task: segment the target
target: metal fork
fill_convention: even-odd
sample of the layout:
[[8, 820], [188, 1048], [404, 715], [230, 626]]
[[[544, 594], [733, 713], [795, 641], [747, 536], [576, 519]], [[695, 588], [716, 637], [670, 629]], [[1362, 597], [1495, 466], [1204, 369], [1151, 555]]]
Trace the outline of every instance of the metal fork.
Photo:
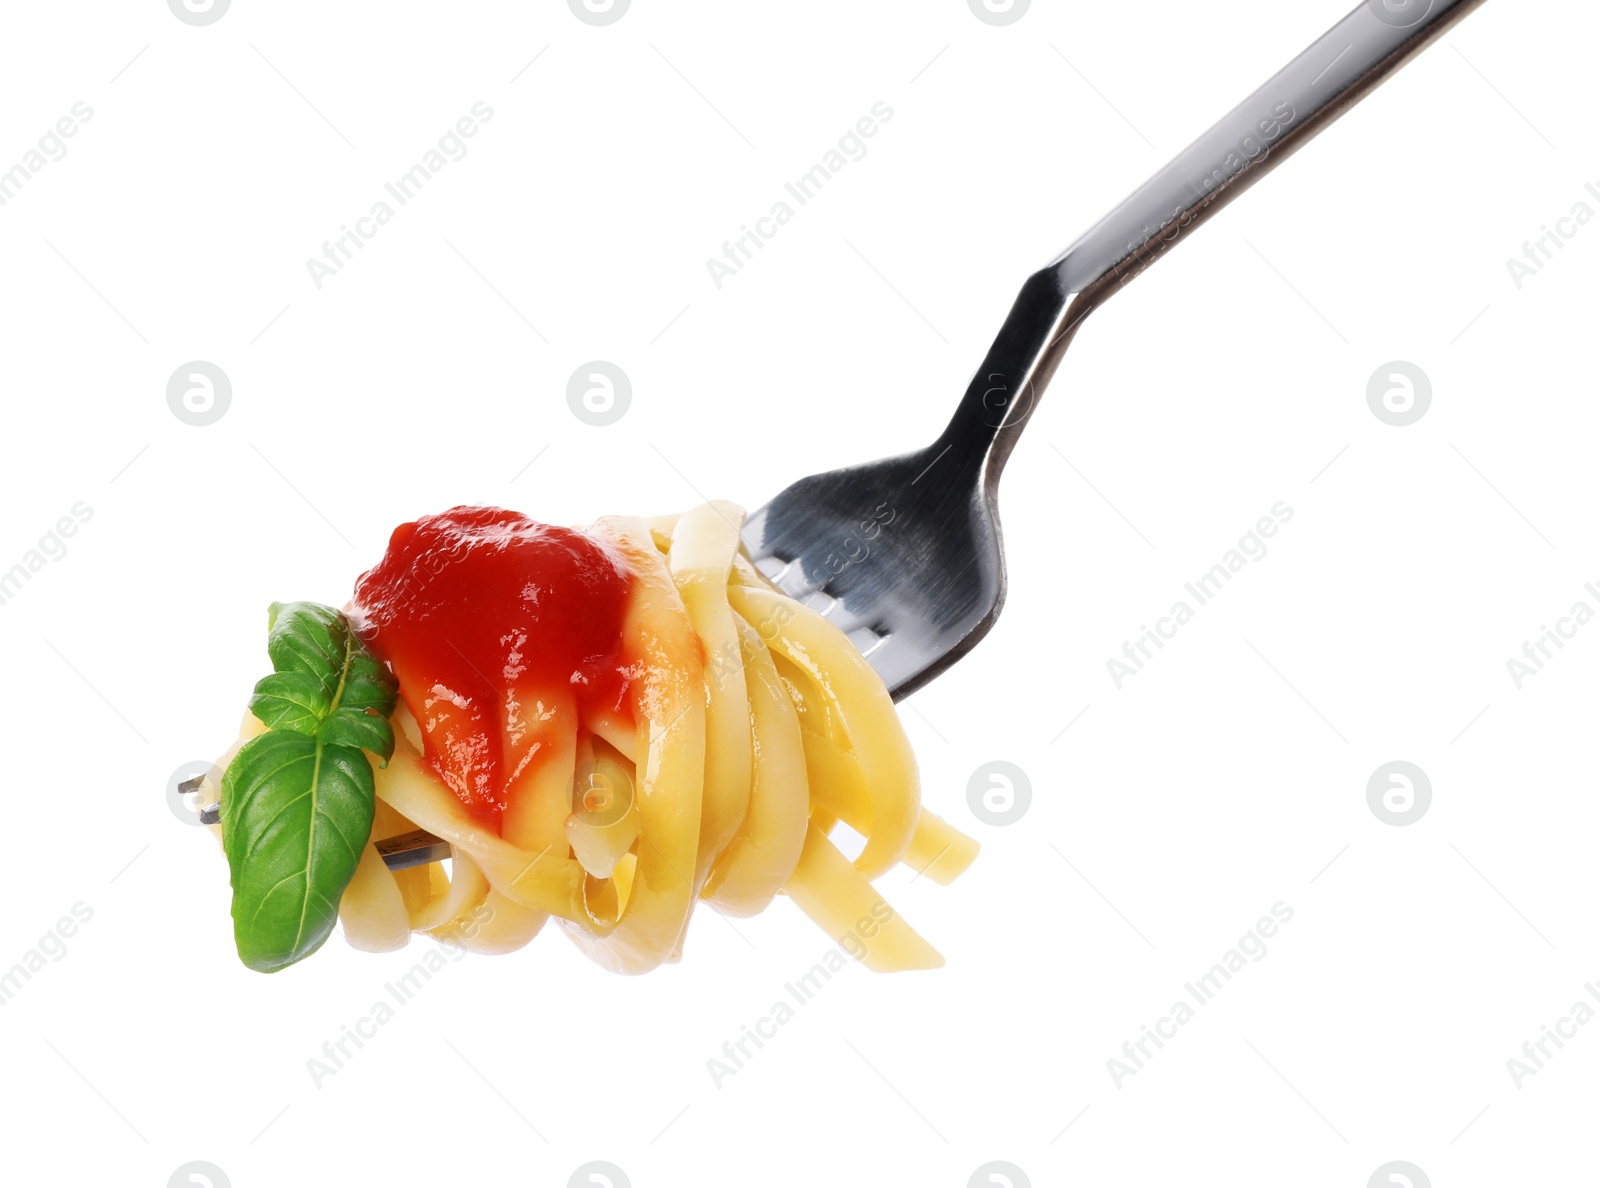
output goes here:
[[1110, 296], [1478, 6], [1483, 0], [1367, 0], [1195, 142], [1045, 268], [1029, 277], [948, 426], [932, 445], [912, 453], [800, 479], [751, 515], [744, 531], [745, 546], [758, 567], [785, 592], [808, 602], [851, 636], [898, 700], [945, 671], [979, 642], [997, 620], [1007, 589], [996, 493], [1002, 468], [1081, 322]]
[[[1007, 588], [996, 494], [1002, 468], [1081, 322], [1101, 303], [1481, 4], [1484, 0], [1366, 0], [1026, 283], [946, 429], [932, 445], [912, 453], [800, 479], [749, 516], [742, 538], [752, 560], [779, 588], [821, 612], [849, 635], [899, 701], [947, 669], [982, 640], [999, 615]], [[446, 843], [420, 832], [378, 843], [388, 867], [399, 870], [449, 856]]]

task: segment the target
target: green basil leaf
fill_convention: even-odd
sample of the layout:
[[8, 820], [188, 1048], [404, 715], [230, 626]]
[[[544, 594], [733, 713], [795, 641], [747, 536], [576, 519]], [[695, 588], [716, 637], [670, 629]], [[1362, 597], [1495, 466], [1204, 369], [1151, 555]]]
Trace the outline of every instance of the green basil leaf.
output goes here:
[[250, 711], [271, 729], [283, 729], [305, 734], [315, 734], [319, 723], [331, 712], [331, 697], [320, 680], [305, 672], [282, 672], [269, 675], [258, 682], [249, 704]]
[[247, 742], [226, 771], [222, 787], [224, 847], [232, 872], [234, 925], [237, 949], [245, 965], [260, 972], [275, 972], [316, 952], [334, 929], [340, 899], [369, 840], [374, 811], [373, 777], [368, 761], [359, 749], [331, 744], [291, 731], [271, 731]]
[[321, 681], [335, 680], [347, 662], [348, 624], [340, 612], [324, 605], [307, 602], [292, 602], [285, 604], [274, 603], [269, 609], [268, 653], [276, 672], [303, 672]]
[[361, 749], [385, 756], [392, 755], [394, 744], [392, 725], [385, 719], [369, 714], [350, 714], [341, 712], [322, 721], [316, 736], [325, 743]]
[[364, 654], [353, 660], [346, 675], [340, 706], [342, 710], [373, 710], [387, 717], [393, 710], [396, 698], [394, 678], [387, 668], [368, 654]]
[[249, 707], [269, 730], [242, 746], [223, 777], [221, 817], [224, 849], [230, 865], [236, 942], [241, 959], [252, 969], [274, 973], [317, 950], [334, 928], [340, 899], [369, 840], [374, 813], [374, 784], [368, 751], [386, 762], [394, 751], [394, 733], [389, 721], [399, 694], [394, 676], [361, 642], [342, 613], [318, 603], [273, 604], [269, 612], [268, 652], [276, 672], [258, 681]]
[[354, 875], [373, 824], [373, 770], [360, 751], [284, 730], [271, 730], [245, 743], [222, 779], [222, 800], [227, 806], [221, 840], [234, 876], [234, 936], [241, 962], [262, 973], [273, 973], [318, 951], [339, 918], [339, 899]]

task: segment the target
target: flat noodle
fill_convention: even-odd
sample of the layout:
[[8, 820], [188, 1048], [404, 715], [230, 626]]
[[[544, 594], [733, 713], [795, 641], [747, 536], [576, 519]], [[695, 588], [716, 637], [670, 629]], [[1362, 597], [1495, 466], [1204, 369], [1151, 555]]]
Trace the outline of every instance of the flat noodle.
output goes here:
[[943, 957], [905, 922], [881, 897], [863, 873], [827, 838], [812, 826], [808, 831], [801, 858], [787, 888], [788, 894], [805, 913], [835, 938], [848, 942], [852, 955], [876, 972], [938, 968], [944, 964]]
[[750, 916], [762, 911], [785, 885], [799, 860], [811, 811], [805, 752], [794, 707], [767, 648], [753, 627], [742, 619], [737, 620], [743, 665], [748, 679], [753, 761], [749, 812], [715, 869], [703, 893], [718, 909], [729, 915]]
[[[340, 902], [340, 921], [351, 945], [371, 952], [399, 949], [414, 931], [480, 953], [505, 953], [526, 945], [552, 916], [590, 958], [616, 972], [641, 973], [680, 956], [693, 906], [702, 899], [727, 915], [754, 915], [783, 893], [852, 955], [875, 972], [935, 968], [944, 960], [874, 889], [870, 881], [901, 861], [936, 883], [949, 883], [976, 858], [977, 843], [920, 806], [915, 760], [883, 683], [839, 630], [771, 585], [739, 551], [740, 508], [712, 502], [675, 517], [603, 519], [586, 530], [619, 553], [633, 575], [620, 644], [630, 666], [626, 707], [582, 712], [576, 697], [553, 689], [554, 701], [507, 705], [508, 742], [532, 733], [522, 769], [512, 773], [498, 835], [475, 818], [424, 758], [421, 732], [403, 704], [395, 711], [396, 747], [390, 762], [373, 768], [377, 803], [371, 839]], [[450, 844], [453, 862], [390, 872], [372, 843], [417, 829], [427, 830]], [[581, 782], [598, 765], [631, 779], [622, 817], [581, 823]], [[867, 839], [859, 858], [851, 862], [827, 836], [840, 820]], [[249, 713], [221, 767], [264, 726]], [[593, 875], [573, 856], [571, 828], [600, 847], [584, 851]]]
[[868, 839], [855, 865], [869, 878], [877, 877], [898, 862], [910, 845], [919, 813], [919, 786], [914, 757], [883, 682], [845, 636], [815, 612], [766, 587], [749, 563], [741, 563], [729, 588], [730, 603], [748, 622], [773, 624], [768, 646], [806, 680], [794, 682], [805, 705], [801, 732], [807, 736], [807, 763], [828, 763], [830, 780], [812, 780], [829, 794], [828, 807]]
[[728, 596], [729, 576], [738, 547], [743, 511], [733, 504], [712, 502], [689, 511], [678, 522], [668, 554], [668, 567], [706, 658], [705, 759], [702, 785], [699, 849], [695, 864], [695, 889], [698, 894], [714, 861], [723, 853], [747, 815], [751, 796], [752, 746], [749, 699], [740, 642]]
[[347, 941], [355, 948], [369, 952], [387, 952], [404, 948], [410, 941], [412, 926], [400, 885], [384, 864], [375, 847], [368, 845], [362, 854], [355, 873], [340, 900], [339, 920]]
[[903, 858], [906, 864], [938, 884], [948, 885], [971, 865], [979, 851], [978, 843], [923, 807], [920, 812], [911, 844]]
[[442, 943], [485, 954], [503, 954], [522, 948], [543, 928], [549, 917], [491, 890], [482, 902], [445, 926], [431, 931], [430, 935]]
[[637, 749], [645, 762], [634, 778], [634, 793], [643, 818], [630, 894], [613, 931], [601, 938], [568, 916], [565, 930], [593, 960], [619, 973], [646, 972], [677, 952], [698, 888], [692, 877], [697, 861], [705, 754], [705, 673], [699, 645], [669, 571], [643, 520], [607, 518], [594, 527], [621, 550], [634, 575], [633, 591], [624, 626], [626, 654], [638, 657], [641, 672], [632, 692], [638, 729]]

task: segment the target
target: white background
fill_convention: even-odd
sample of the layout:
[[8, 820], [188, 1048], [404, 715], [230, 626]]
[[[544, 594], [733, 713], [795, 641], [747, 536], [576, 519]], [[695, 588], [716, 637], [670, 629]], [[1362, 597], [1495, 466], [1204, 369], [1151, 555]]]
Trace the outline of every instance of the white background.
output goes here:
[[[982, 839], [980, 862], [950, 889], [896, 871], [882, 889], [949, 960], [939, 973], [877, 978], [852, 965], [720, 1089], [705, 1066], [829, 946], [787, 903], [750, 922], [697, 915], [683, 964], [634, 980], [603, 974], [552, 931], [518, 954], [452, 965], [320, 1090], [305, 1065], [421, 954], [359, 955], [335, 940], [311, 962], [264, 979], [233, 956], [225, 865], [210, 838], [175, 821], [162, 793], [174, 766], [224, 749], [264, 660], [265, 606], [275, 598], [342, 602], [397, 522], [459, 502], [500, 502], [557, 523], [682, 509], [703, 494], [755, 505], [798, 475], [922, 445], [941, 427], [1024, 278], [1344, 13], [1351, 0], [1245, 5], [1044, 3], [1005, 29], [982, 24], [963, 3], [637, 4], [617, 25], [592, 29], [559, 4], [248, 3], [197, 29], [150, 1], [8, 6], [0, 53], [0, 168], [9, 168], [80, 100], [94, 117], [0, 212], [7, 396], [0, 569], [8, 568], [80, 500], [94, 517], [0, 612], [11, 894], [0, 928], [0, 968], [20, 959], [77, 902], [94, 917], [0, 1012], [9, 1181], [162, 1186], [187, 1161], [212, 1161], [234, 1186], [458, 1183], [560, 1185], [585, 1160], [611, 1160], [636, 1184], [964, 1184], [982, 1162], [1007, 1159], [1038, 1183], [1361, 1185], [1386, 1160], [1411, 1160], [1437, 1185], [1575, 1182], [1591, 1162], [1600, 1026], [1587, 1026], [1519, 1089], [1505, 1064], [1600, 978], [1594, 918], [1598, 626], [1588, 627], [1519, 691], [1505, 663], [1600, 579], [1593, 534], [1597, 224], [1518, 290], [1505, 263], [1598, 184], [1591, 63], [1600, 20], [1592, 5], [1491, 3], [1089, 321], [1012, 459], [1002, 493], [1012, 590], [1003, 618], [979, 650], [904, 707], [930, 806]], [[1295, 515], [1257, 560], [1120, 691], [1105, 664], [1280, 499]], [[720, 291], [705, 264], [880, 100], [895, 113], [857, 160]], [[1145, 1069], [1118, 1087], [1105, 1066], [1280, 899], [1295, 918]], [[319, 291], [305, 265], [481, 99], [495, 116], [433, 182]], [[594, 429], [567, 410], [567, 376], [595, 357], [621, 365], [635, 392], [622, 421]], [[1428, 415], [1398, 430], [1368, 410], [1368, 377], [1395, 358], [1421, 365], [1435, 386]], [[986, 826], [966, 806], [968, 775], [995, 758], [1029, 773], [1034, 802], [1019, 824]], [[1420, 764], [1434, 786], [1428, 815], [1397, 829], [1368, 810], [1367, 777], [1393, 758]], [[167, 377], [193, 358], [217, 363], [234, 383], [228, 414], [198, 429], [168, 411]]]

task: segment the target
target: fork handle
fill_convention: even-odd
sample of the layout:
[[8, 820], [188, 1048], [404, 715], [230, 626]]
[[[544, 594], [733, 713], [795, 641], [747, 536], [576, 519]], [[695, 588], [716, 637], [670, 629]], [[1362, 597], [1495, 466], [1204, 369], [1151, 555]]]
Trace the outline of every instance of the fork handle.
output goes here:
[[1007, 457], [1078, 326], [1090, 312], [1333, 121], [1477, 7], [1484, 0], [1367, 0], [1202, 136], [1041, 271], [1031, 275], [940, 442], [968, 454], [993, 489]]

